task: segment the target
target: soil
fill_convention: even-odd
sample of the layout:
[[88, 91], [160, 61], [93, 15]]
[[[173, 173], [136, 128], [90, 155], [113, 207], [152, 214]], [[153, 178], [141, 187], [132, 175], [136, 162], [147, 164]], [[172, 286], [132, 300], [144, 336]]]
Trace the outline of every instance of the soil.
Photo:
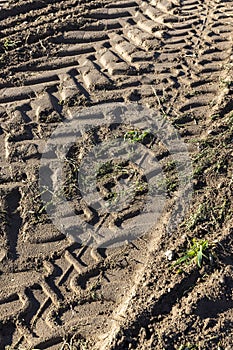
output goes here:
[[[200, 349], [231, 350], [233, 346], [233, 227], [232, 215], [233, 169], [232, 163], [233, 151], [233, 1], [207, 0], [117, 0], [12, 1], [0, 0], [0, 251], [0, 349], [102, 350], [133, 349], [147, 350]], [[178, 226], [171, 232], [166, 228], [178, 193], [177, 172], [170, 153], [149, 134], [134, 141], [140, 143], [156, 156], [166, 175], [167, 191], [166, 210], [151, 231], [131, 242], [127, 241], [119, 247], [93, 247], [76, 241], [56, 228], [47, 213], [41, 199], [38, 185], [40, 161], [45, 143], [58, 125], [82, 109], [114, 102], [141, 105], [165, 115], [187, 145], [193, 165], [193, 196], [191, 206]], [[88, 207], [77, 188], [77, 168], [95, 142], [99, 144], [112, 136], [134, 138], [126, 125], [117, 125], [114, 130], [106, 125], [83, 135], [70, 151], [67, 160], [64, 190], [66, 197], [82, 220], [95, 226], [105, 221], [106, 225], [120, 227], [140, 214], [140, 207], [148, 192], [148, 185], [140, 169], [133, 164], [114, 160], [97, 171], [97, 189], [106, 202], [115, 200], [118, 181], [130, 179], [137, 187], [129, 202], [124, 203], [116, 215], [106, 219]], [[207, 241], [208, 245], [200, 262], [200, 248], [197, 259], [174, 266], [177, 259], [184, 257], [193, 243]]]

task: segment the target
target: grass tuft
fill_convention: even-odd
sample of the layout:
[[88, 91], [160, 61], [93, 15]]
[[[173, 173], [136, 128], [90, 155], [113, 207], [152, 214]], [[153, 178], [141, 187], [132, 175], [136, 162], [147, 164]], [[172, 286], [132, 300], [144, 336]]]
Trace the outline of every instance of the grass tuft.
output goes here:
[[[173, 267], [184, 264], [189, 264], [195, 262], [195, 263], [200, 269], [202, 267], [204, 258], [211, 262], [213, 261], [213, 255], [210, 250], [210, 245], [208, 241], [203, 239], [199, 240], [198, 240], [194, 238], [190, 241], [189, 242], [189, 246], [187, 250], [183, 252], [183, 254], [172, 264], [172, 268]], [[205, 253], [204, 252], [208, 253], [208, 257]]]

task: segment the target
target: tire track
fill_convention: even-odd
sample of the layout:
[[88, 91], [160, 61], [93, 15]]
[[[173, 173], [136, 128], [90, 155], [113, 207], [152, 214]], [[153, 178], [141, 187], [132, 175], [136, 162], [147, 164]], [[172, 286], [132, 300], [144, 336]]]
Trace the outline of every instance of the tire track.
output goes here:
[[[225, 79], [230, 72], [232, 61], [232, 47], [231, 2], [220, 4], [216, 1], [205, 3], [187, 0], [182, 2], [180, 7], [177, 1], [126, 1], [105, 4], [104, 8], [97, 9], [98, 5], [93, 1], [83, 8], [84, 13], [79, 30], [71, 24], [63, 24], [28, 41], [32, 47], [41, 46], [40, 56], [9, 68], [14, 75], [14, 79], [10, 78], [7, 83], [2, 78], [0, 104], [4, 109], [2, 120], [12, 123], [13, 130], [3, 129], [5, 140], [5, 155], [4, 166], [16, 167], [17, 179], [21, 185], [26, 170], [17, 165], [20, 158], [28, 165], [27, 174], [40, 155], [44, 139], [60, 121], [75, 110], [77, 101], [82, 106], [88, 103], [92, 104], [120, 99], [127, 101], [135, 99], [150, 106], [163, 107], [162, 99], [167, 101], [166, 107], [177, 124], [181, 114], [187, 114], [180, 123], [194, 135], [196, 122], [198, 120], [197, 134], [200, 135], [207, 118], [217, 111], [229, 90], [225, 90], [222, 96], [216, 100], [215, 97], [221, 90], [219, 75]], [[88, 315], [95, 310], [95, 303], [101, 303], [101, 296], [89, 296], [93, 291], [87, 285], [90, 279], [98, 293], [99, 284], [104, 290], [104, 302], [108, 304], [109, 314], [118, 320], [107, 326], [102, 315], [95, 316], [96, 336], [106, 337], [106, 350], [114, 342], [124, 324], [120, 319], [126, 315], [127, 309], [136, 293], [146, 266], [135, 263], [135, 249], [126, 249], [127, 263], [123, 270], [136, 271], [133, 277], [126, 276], [118, 293], [135, 283], [134, 289], [129, 288], [123, 296], [124, 303], [114, 300], [107, 287], [98, 280], [104, 273], [117, 271], [117, 263], [111, 268], [108, 258], [103, 259], [96, 251], [89, 251], [71, 244], [66, 238], [53, 233], [51, 238], [43, 237], [44, 227], [41, 227], [41, 242], [34, 242], [32, 237], [28, 253], [20, 244], [21, 253], [25, 254], [25, 269], [30, 272], [19, 272], [19, 276], [24, 273], [26, 284], [20, 287], [17, 273], [5, 275], [5, 284], [9, 278], [15, 279], [9, 294], [2, 290], [1, 303], [6, 324], [1, 337], [2, 346], [9, 345], [48, 349], [61, 346], [65, 334], [83, 333], [88, 339], [93, 331], [93, 324], [88, 325]], [[14, 35], [21, 28], [19, 24], [13, 29], [16, 22], [15, 13], [19, 14], [17, 21], [22, 23], [32, 14], [27, 14], [25, 4], [1, 11], [3, 22], [3, 39], [10, 35]], [[31, 10], [35, 10], [34, 16], [45, 16], [33, 26], [43, 26], [50, 21], [44, 18], [60, 7], [57, 1], [51, 1], [52, 7], [40, 2], [31, 3]], [[25, 196], [18, 200], [23, 204], [21, 214], [17, 213], [17, 231], [22, 221], [24, 236], [31, 234], [32, 227], [25, 226], [28, 220], [28, 210]], [[65, 1], [57, 19], [63, 19], [74, 8], [74, 16], [79, 12], [78, 2]], [[39, 259], [38, 250], [46, 260], [43, 264], [42, 278], [39, 260], [37, 264], [39, 271], [32, 274], [32, 266], [27, 267], [26, 258]], [[66, 324], [74, 315], [74, 307], [83, 314], [76, 327], [75, 322]], [[16, 177], [11, 175], [2, 180], [6, 186], [16, 181]], [[51, 60], [46, 57], [46, 51], [50, 44], [53, 48]], [[139, 243], [140, 253], [147, 250], [148, 244]], [[110, 284], [117, 287], [117, 277], [110, 276]], [[50, 258], [50, 253], [56, 251], [60, 257]], [[158, 100], [156, 104], [154, 93], [151, 86], [155, 87]], [[220, 26], [223, 21], [227, 23], [229, 30]], [[104, 323], [106, 328], [104, 334], [99, 329]], [[119, 265], [124, 257], [117, 253]], [[105, 348], [103, 339], [96, 345]], [[184, 279], [176, 287], [186, 286]], [[3, 336], [9, 327], [11, 336]], [[13, 312], [9, 315], [4, 314], [12, 308]], [[208, 113], [202, 111], [204, 107], [208, 109]], [[144, 255], [141, 264], [147, 260]], [[19, 320], [15, 323], [16, 312]], [[139, 312], [135, 319], [142, 317]], [[100, 312], [105, 313], [105, 305]], [[230, 69], [223, 69], [225, 64]], [[182, 105], [177, 110], [175, 105]], [[28, 314], [28, 319], [21, 321]]]

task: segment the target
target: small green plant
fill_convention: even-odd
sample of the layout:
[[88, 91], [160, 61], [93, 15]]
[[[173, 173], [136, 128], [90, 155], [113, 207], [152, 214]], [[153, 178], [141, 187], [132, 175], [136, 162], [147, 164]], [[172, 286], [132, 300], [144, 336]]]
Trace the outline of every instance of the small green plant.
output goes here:
[[124, 140], [129, 140], [131, 142], [142, 142], [145, 138], [148, 134], [149, 136], [149, 130], [143, 131], [143, 132], [141, 131], [134, 130], [126, 132], [124, 136]]
[[114, 163], [113, 165], [112, 161], [109, 161], [104, 163], [99, 167], [98, 168], [98, 172], [96, 172], [96, 175], [99, 176], [103, 176], [107, 174], [112, 173], [114, 170]]
[[229, 88], [232, 84], [233, 82], [230, 78], [229, 76], [228, 78], [222, 79], [220, 79], [220, 86], [224, 88], [227, 87], [225, 88]]
[[20, 44], [20, 41], [10, 40], [12, 39], [6, 38], [3, 44], [4, 49], [7, 51], [16, 47], [19, 42]]
[[204, 258], [208, 259], [212, 261], [213, 260], [213, 256], [211, 252], [209, 252], [209, 257], [207, 257], [204, 253], [205, 251], [206, 253], [209, 247], [209, 242], [206, 240], [198, 240], [194, 238], [189, 242], [189, 248], [184, 252], [180, 258], [178, 258], [172, 266], [173, 267], [180, 265], [184, 263], [189, 264], [193, 262], [195, 262], [198, 267], [201, 268], [203, 263]]
[[207, 214], [209, 207], [210, 206], [205, 203], [201, 203], [203, 204], [200, 204], [195, 212], [191, 214], [191, 216], [180, 226], [187, 226], [185, 227], [189, 230], [193, 230], [197, 225], [198, 224], [205, 222], [207, 217], [209, 216]]
[[220, 229], [225, 221], [231, 217], [231, 203], [230, 198], [226, 197], [227, 198], [220, 198], [217, 203], [212, 200], [210, 195], [204, 202], [200, 204], [194, 212], [185, 221], [180, 224], [180, 227], [185, 227], [191, 232], [199, 226], [203, 225], [208, 223], [209, 227], [216, 229]]
[[164, 171], [167, 172], [172, 171], [176, 169], [176, 161], [172, 161], [174, 160], [167, 162], [164, 167]]
[[196, 350], [199, 348], [195, 345], [192, 345], [188, 344], [186, 345], [181, 345], [178, 350]]
[[158, 181], [157, 185], [159, 190], [166, 190], [168, 195], [170, 195], [177, 190], [177, 189], [179, 185], [179, 181], [176, 176], [177, 175], [172, 175], [169, 177], [164, 178], [160, 181]]
[[140, 180], [141, 181], [136, 181], [134, 185], [134, 188], [136, 192], [143, 192], [148, 191], [148, 186], [147, 182]]

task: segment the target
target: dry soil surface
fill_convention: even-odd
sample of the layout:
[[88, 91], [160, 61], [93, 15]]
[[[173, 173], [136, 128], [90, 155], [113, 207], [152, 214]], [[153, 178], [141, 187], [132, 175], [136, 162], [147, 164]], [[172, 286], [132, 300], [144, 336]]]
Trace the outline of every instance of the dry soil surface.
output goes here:
[[[200, 349], [231, 350], [233, 346], [233, 229], [232, 225], [233, 87], [233, 0], [207, 0], [100, 0], [14, 0], [0, 0], [0, 7], [0, 225], [0, 349], [100, 350], [135, 349], [145, 350]], [[193, 163], [193, 197], [191, 206], [180, 224], [171, 233], [166, 227], [178, 190], [176, 167], [165, 145], [159, 146], [151, 136], [137, 140], [155, 154], [167, 177], [167, 209], [153, 229], [138, 239], [115, 248], [94, 248], [77, 242], [69, 235], [62, 234], [52, 223], [41, 200], [38, 182], [40, 160], [45, 142], [60, 123], [84, 108], [111, 103], [138, 104], [159, 112], [174, 126], [187, 146]], [[94, 225], [107, 218], [99, 216], [88, 207], [75, 186], [78, 164], [94, 141], [98, 143], [111, 136], [128, 135], [127, 126], [113, 129], [104, 126], [84, 135], [70, 151], [67, 160], [65, 188], [67, 198], [73, 203], [77, 215]], [[120, 178], [132, 172], [131, 180], [141, 184], [130, 204], [126, 205], [107, 224], [120, 226], [140, 214], [140, 207], [148, 189], [142, 173], [131, 164], [113, 162], [99, 173], [99, 192], [107, 201], [115, 197], [112, 189]], [[199, 267], [195, 260], [172, 268], [173, 263], [186, 254], [194, 240], [207, 240], [209, 245]]]

